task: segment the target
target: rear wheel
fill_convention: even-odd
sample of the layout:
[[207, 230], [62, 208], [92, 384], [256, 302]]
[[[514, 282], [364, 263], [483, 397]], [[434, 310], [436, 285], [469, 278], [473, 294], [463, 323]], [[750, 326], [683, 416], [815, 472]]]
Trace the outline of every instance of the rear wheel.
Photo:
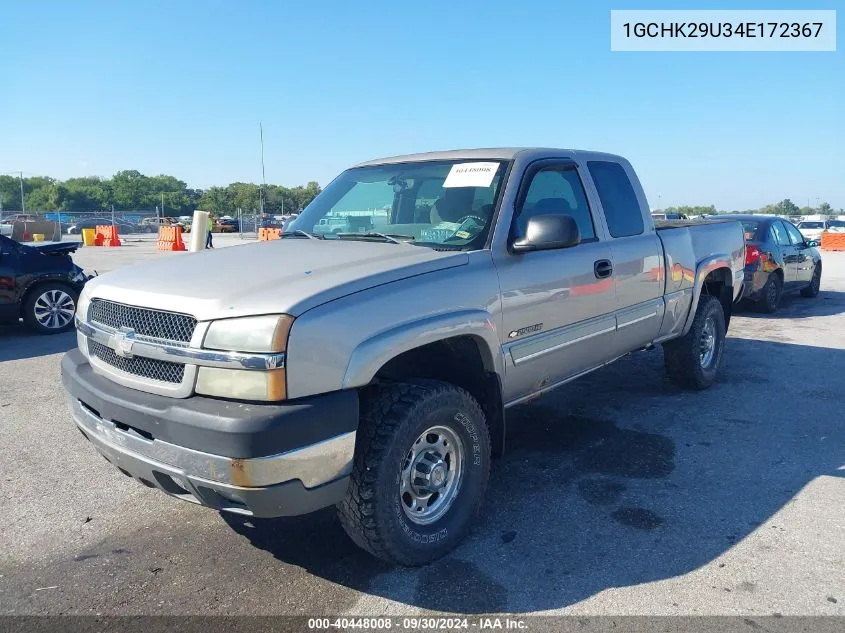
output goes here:
[[812, 298], [816, 297], [819, 293], [822, 268], [820, 262], [816, 264], [812, 279], [809, 285], [803, 289], [802, 288], [801, 294], [803, 297]]
[[23, 309], [23, 315], [24, 321], [29, 328], [36, 332], [44, 334], [54, 334], [69, 330], [73, 325], [73, 318], [75, 314], [78, 295], [76, 291], [69, 287], [61, 284], [47, 283], [39, 286], [27, 297]]
[[762, 311], [770, 314], [776, 312], [783, 292], [783, 282], [779, 274], [773, 272], [770, 275], [763, 289], [763, 295], [757, 305]]
[[679, 386], [700, 389], [708, 388], [715, 380], [723, 354], [726, 332], [724, 311], [719, 299], [709, 295], [701, 295], [693, 322], [689, 332], [683, 337], [663, 344], [665, 370], [670, 381]]
[[350, 486], [337, 510], [343, 527], [355, 543], [372, 554], [391, 563], [410, 566], [426, 564], [443, 556], [462, 541], [480, 510], [489, 475], [490, 463], [490, 439], [483, 412], [471, 394], [453, 385], [436, 380], [380, 386], [362, 394], [362, 409]]

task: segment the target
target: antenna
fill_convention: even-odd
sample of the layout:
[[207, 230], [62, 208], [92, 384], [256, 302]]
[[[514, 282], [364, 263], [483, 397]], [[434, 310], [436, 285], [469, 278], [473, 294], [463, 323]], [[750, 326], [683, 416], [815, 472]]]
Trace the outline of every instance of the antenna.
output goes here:
[[264, 153], [263, 130], [263, 124], [259, 122], [260, 131], [261, 153], [262, 181], [262, 186], [260, 189], [260, 212], [263, 217], [264, 211], [264, 190], [266, 187], [265, 168], [264, 163]]

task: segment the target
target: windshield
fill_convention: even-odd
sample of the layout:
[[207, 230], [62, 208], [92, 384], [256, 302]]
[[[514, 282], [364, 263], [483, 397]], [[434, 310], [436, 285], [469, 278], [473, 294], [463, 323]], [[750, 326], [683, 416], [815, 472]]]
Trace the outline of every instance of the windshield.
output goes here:
[[505, 162], [497, 161], [464, 161], [454, 160], [384, 165], [349, 169], [327, 186], [286, 229], [286, 233], [302, 231], [330, 239], [377, 239], [387, 241], [405, 241], [421, 246], [463, 249], [482, 248], [490, 229], [495, 202], [503, 179]]
[[805, 221], [799, 223], [798, 226], [799, 229], [824, 229], [824, 223], [822, 222]]

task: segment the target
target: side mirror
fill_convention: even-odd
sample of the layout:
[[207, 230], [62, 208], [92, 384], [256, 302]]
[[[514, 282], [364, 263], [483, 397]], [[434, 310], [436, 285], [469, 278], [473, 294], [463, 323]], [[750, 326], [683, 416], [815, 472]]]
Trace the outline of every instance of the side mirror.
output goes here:
[[550, 215], [539, 215], [529, 218], [524, 236], [514, 241], [511, 246], [513, 253], [519, 253], [566, 248], [574, 246], [580, 243], [580, 232], [576, 222], [571, 215], [548, 214]]
[[808, 248], [813, 247], [817, 247], [819, 246], [819, 242], [815, 240], [806, 240], [806, 245]]

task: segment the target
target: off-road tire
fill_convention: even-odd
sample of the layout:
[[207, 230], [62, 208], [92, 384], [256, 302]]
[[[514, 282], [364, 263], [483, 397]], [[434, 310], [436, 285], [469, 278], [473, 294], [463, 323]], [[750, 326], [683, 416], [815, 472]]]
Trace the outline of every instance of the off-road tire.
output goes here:
[[816, 265], [810, 285], [801, 290], [801, 296], [808, 298], [814, 298], [819, 295], [822, 269], [821, 263], [819, 261]]
[[[663, 344], [665, 370], [670, 381], [677, 386], [696, 389], [704, 389], [710, 386], [715, 380], [723, 354], [726, 335], [725, 319], [722, 305], [716, 297], [708, 295], [701, 295], [691, 328], [685, 336]], [[708, 319], [712, 319], [715, 331], [715, 349], [711, 360], [702, 367], [701, 350], [702, 340], [705, 336], [705, 329]]]
[[[458, 545], [468, 532], [480, 512], [489, 476], [491, 456], [491, 443], [484, 415], [477, 401], [466, 391], [448, 383], [430, 380], [416, 382], [386, 384], [364, 390], [361, 395], [361, 412], [350, 484], [346, 496], [338, 506], [338, 514], [345, 531], [356, 544], [373, 555], [391, 563], [406, 566], [424, 565], [441, 557]], [[465, 448], [461, 483], [453, 502], [444, 515], [429, 525], [419, 525], [408, 518], [402, 504], [399, 485], [403, 464], [410, 448], [422, 432], [435, 425], [448, 428], [458, 435]]]
[[763, 288], [762, 297], [757, 303], [757, 306], [762, 312], [770, 314], [777, 312], [783, 292], [783, 281], [778, 273], [772, 272]]

